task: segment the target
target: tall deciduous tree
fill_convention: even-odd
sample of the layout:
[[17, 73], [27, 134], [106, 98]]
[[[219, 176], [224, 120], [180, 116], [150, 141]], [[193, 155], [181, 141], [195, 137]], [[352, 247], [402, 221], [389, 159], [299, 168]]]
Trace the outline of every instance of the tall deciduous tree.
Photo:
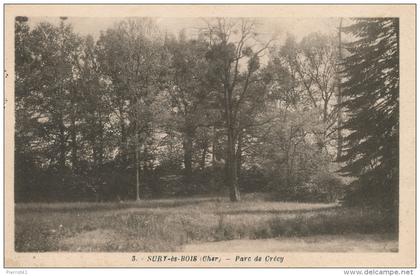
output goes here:
[[151, 134], [151, 123], [153, 116], [152, 105], [159, 88], [160, 65], [165, 63], [161, 54], [162, 40], [157, 37], [159, 31], [152, 19], [129, 19], [119, 23], [115, 28], [109, 29], [101, 37], [98, 43], [100, 50], [99, 58], [101, 62], [103, 72], [108, 76], [114, 87], [116, 93], [114, 99], [120, 124], [121, 140], [120, 152], [125, 168], [129, 166], [129, 156], [134, 154], [134, 161], [132, 165], [136, 171], [136, 199], [140, 200], [140, 168], [141, 152], [147, 144], [145, 143]]
[[[61, 193], [74, 183], [65, 181], [70, 172], [69, 167], [73, 172], [73, 176], [77, 171], [78, 151], [79, 147], [78, 142], [80, 135], [77, 125], [81, 119], [77, 104], [80, 100], [76, 87], [78, 75], [77, 57], [80, 51], [81, 39], [73, 30], [70, 24], [65, 23], [66, 18], [61, 18], [59, 26], [47, 23], [40, 23], [33, 30], [29, 30], [25, 17], [17, 17], [16, 22], [16, 44], [17, 48], [16, 71], [16, 115], [17, 121], [16, 136], [18, 161], [23, 152], [28, 153], [38, 168], [49, 168], [51, 174], [58, 177], [52, 180], [57, 187], [61, 187]], [[69, 184], [65, 186], [59, 184]]]
[[46, 23], [41, 23], [31, 32], [31, 36], [29, 50], [31, 54], [30, 68], [32, 73], [26, 78], [30, 83], [25, 89], [25, 97], [24, 101], [31, 101], [32, 105], [35, 109], [31, 115], [39, 123], [40, 137], [43, 141], [40, 145], [49, 148], [44, 151], [52, 164], [56, 164], [63, 174], [67, 164], [67, 154], [70, 147], [72, 147], [73, 161], [76, 159], [73, 142], [69, 148], [69, 141], [75, 137], [75, 130], [74, 125], [77, 118], [72, 104], [75, 100], [75, 87], [77, 76], [76, 72], [77, 68], [74, 57], [75, 53], [79, 51], [80, 39], [72, 30], [71, 25], [65, 24], [64, 19], [60, 23], [59, 27]]
[[35, 151], [32, 144], [37, 140], [39, 124], [34, 114], [36, 113], [35, 100], [36, 100], [30, 92], [33, 84], [30, 77], [32, 58], [31, 47], [31, 34], [27, 17], [16, 17], [15, 22], [15, 115], [16, 119], [15, 134], [15, 196], [18, 200], [21, 195], [28, 193], [28, 189], [32, 186], [34, 179], [34, 168], [36, 165]]
[[262, 52], [267, 48], [271, 41], [266, 44], [257, 50], [253, 49], [249, 43], [256, 43], [256, 38], [258, 34], [256, 31], [256, 22], [252, 20], [242, 19], [240, 21], [221, 18], [219, 18], [214, 22], [209, 22], [207, 32], [210, 44], [210, 49], [207, 54], [207, 58], [209, 62], [209, 75], [210, 81], [214, 84], [212, 88], [221, 93], [220, 99], [223, 107], [223, 117], [225, 124], [227, 140], [226, 151], [226, 183], [230, 190], [230, 197], [231, 201], [240, 201], [240, 193], [237, 176], [237, 153], [239, 139], [242, 129], [240, 125], [241, 111], [251, 90], [250, 87], [253, 82], [258, 81], [256, 78], [260, 65], [259, 59]]
[[[79, 58], [79, 67], [80, 77], [77, 86], [83, 98], [80, 102], [83, 119], [81, 126], [83, 136], [83, 140], [88, 152], [84, 155], [93, 162], [92, 166], [94, 170], [98, 170], [97, 173], [101, 170], [104, 163], [107, 158], [107, 151], [112, 150], [109, 146], [113, 139], [112, 131], [110, 131], [112, 111], [112, 106], [110, 100], [111, 97], [110, 92], [104, 80], [100, 71], [100, 65], [97, 58], [98, 52], [93, 37], [87, 36], [84, 41], [82, 53]], [[100, 175], [96, 174], [96, 177]]]
[[204, 123], [206, 112], [206, 103], [209, 97], [205, 75], [205, 71], [207, 64], [205, 56], [208, 46], [206, 42], [202, 40], [188, 40], [183, 32], [181, 32], [178, 39], [167, 39], [165, 44], [170, 54], [171, 59], [170, 68], [170, 77], [168, 89], [169, 96], [172, 106], [174, 124], [178, 131], [182, 132], [183, 138], [185, 176], [186, 183], [190, 185], [192, 173], [193, 141], [195, 137], [197, 128]]
[[327, 149], [327, 145], [332, 139], [336, 130], [337, 114], [337, 108], [334, 108], [337, 77], [337, 45], [335, 37], [324, 35], [317, 33], [311, 33], [303, 38], [301, 42], [297, 43], [293, 36], [289, 36], [283, 46], [278, 53], [278, 57], [284, 69], [287, 70], [292, 78], [292, 82], [302, 101], [307, 103], [307, 108], [312, 109], [318, 113], [319, 123], [314, 126], [312, 131], [316, 138], [320, 149]]

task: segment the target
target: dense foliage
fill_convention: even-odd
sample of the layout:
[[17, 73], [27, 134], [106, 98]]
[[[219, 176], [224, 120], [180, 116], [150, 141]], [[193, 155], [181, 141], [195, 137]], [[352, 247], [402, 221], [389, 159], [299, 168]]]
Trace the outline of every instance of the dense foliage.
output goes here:
[[[338, 146], [337, 123], [342, 107], [337, 104], [337, 87], [339, 83], [339, 42], [337, 36], [313, 33], [298, 41], [290, 35], [282, 46], [259, 35], [257, 21], [249, 19], [217, 19], [206, 21], [207, 26], [194, 35], [183, 32], [176, 36], [163, 32], [153, 19], [127, 19], [102, 32], [98, 38], [79, 36], [63, 17], [58, 25], [45, 22], [29, 27], [28, 18], [18, 17], [15, 24], [16, 67], [15, 195], [17, 201], [101, 200], [123, 200], [180, 195], [213, 194], [229, 195], [232, 201], [240, 200], [242, 192], [268, 192], [277, 199], [300, 201], [332, 201], [342, 198], [344, 181], [336, 172], [342, 164], [335, 163]], [[392, 50], [380, 50], [386, 61], [378, 58], [363, 44], [383, 36], [382, 44], [392, 43], [392, 25], [378, 19], [379, 25], [354, 34], [362, 39], [348, 45], [349, 56], [346, 61], [343, 91], [348, 100], [342, 104], [349, 119], [344, 127], [352, 131], [348, 136], [344, 158], [347, 171], [353, 176], [359, 176], [361, 164], [357, 162], [359, 154], [368, 153], [365, 146], [353, 146], [371, 135], [363, 130], [363, 126], [383, 138], [368, 139], [370, 154], [381, 156], [378, 169], [395, 168], [395, 154], [398, 150], [398, 106], [388, 109], [398, 96], [394, 79], [399, 77]], [[398, 179], [398, 171], [393, 170], [374, 179], [386, 189], [389, 179]], [[366, 59], [378, 61], [383, 66], [362, 70], [360, 62]], [[366, 178], [375, 176], [366, 172], [357, 182], [364, 183]], [[380, 99], [384, 99], [383, 106], [373, 104]], [[381, 84], [388, 87], [378, 92]], [[360, 80], [362, 72], [368, 79]], [[363, 105], [356, 104], [360, 97]]]
[[341, 170], [359, 178], [353, 183], [349, 199], [369, 204], [379, 204], [397, 210], [398, 202], [399, 164], [399, 23], [398, 18], [383, 18], [381, 19], [358, 19], [354, 25], [348, 27], [344, 30], [357, 36], [357, 40], [347, 45], [349, 56], [344, 59], [344, 72], [343, 95], [346, 99], [342, 105], [348, 113], [348, 118], [342, 127], [348, 130], [348, 134], [345, 138], [345, 148], [342, 159], [347, 165]]

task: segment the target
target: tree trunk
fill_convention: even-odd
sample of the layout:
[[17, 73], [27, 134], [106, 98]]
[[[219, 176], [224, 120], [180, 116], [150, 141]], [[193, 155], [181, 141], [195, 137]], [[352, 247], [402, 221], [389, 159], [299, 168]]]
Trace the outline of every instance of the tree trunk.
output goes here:
[[135, 157], [136, 175], [136, 201], [140, 201], [140, 170], [139, 165], [140, 167], [139, 160], [139, 147], [138, 134], [136, 131], [135, 153]]
[[184, 165], [185, 169], [184, 174], [185, 178], [185, 182], [188, 186], [191, 184], [192, 172], [192, 154], [193, 148], [192, 135], [189, 129], [188, 128], [184, 134], [183, 144], [184, 154]]
[[124, 119], [123, 116], [123, 110], [122, 103], [119, 108], [120, 122], [121, 138], [120, 151], [123, 168], [126, 169], [128, 161], [127, 150], [127, 136]]
[[237, 162], [236, 160], [237, 172], [237, 179], [240, 179], [241, 172], [242, 160], [242, 152], [243, 134], [243, 130], [241, 130], [238, 137], [238, 142], [236, 154]]
[[76, 127], [75, 116], [72, 117], [71, 126], [71, 144], [72, 156], [71, 160], [72, 164], [72, 168], [73, 172], [76, 172], [77, 170], [77, 160], [78, 162], [77, 153], [77, 136]]
[[103, 164], [104, 148], [104, 127], [102, 123], [102, 118], [100, 118], [99, 124], [100, 122], [99, 129], [100, 127], [99, 136], [99, 140], [98, 157], [98, 164], [100, 168], [101, 168]]
[[92, 151], [93, 165], [95, 169], [98, 167], [98, 156], [97, 149], [94, 144], [95, 142], [95, 140], [93, 139], [91, 139], [89, 140], [92, 146]]
[[230, 189], [230, 200], [234, 202], [239, 201], [240, 199], [240, 193], [238, 185], [237, 176], [237, 168], [234, 137], [234, 132], [232, 127], [229, 127], [228, 130], [227, 161], [226, 166], [227, 164], [227, 183]]
[[325, 124], [328, 120], [328, 101], [326, 100], [324, 101], [323, 110], [323, 121]]
[[240, 193], [238, 185], [237, 176], [236, 154], [235, 145], [235, 133], [232, 108], [233, 108], [232, 97], [233, 90], [228, 88], [225, 86], [224, 96], [225, 104], [226, 127], [227, 129], [227, 147], [226, 170], [226, 177], [227, 185], [230, 190], [230, 200], [235, 202], [240, 200]]
[[59, 139], [60, 143], [59, 148], [59, 167], [62, 174], [65, 170], [66, 164], [66, 150], [65, 131], [65, 127], [61, 116], [59, 124], [59, 129], [60, 135]]
[[216, 129], [214, 125], [212, 128], [213, 135], [212, 133], [212, 168], [215, 169], [216, 165], [216, 146], [217, 142]]
[[292, 140], [292, 132], [293, 128], [291, 126], [290, 131], [288, 141], [286, 145], [286, 154], [285, 159], [286, 169], [286, 173], [285, 184], [287, 188], [290, 188], [291, 181], [290, 180], [291, 176], [290, 169], [291, 165], [290, 164], [291, 148]]
[[200, 163], [200, 167], [202, 171], [205, 169], [206, 159], [208, 147], [208, 144], [207, 139], [204, 143], [203, 147], [202, 152]]

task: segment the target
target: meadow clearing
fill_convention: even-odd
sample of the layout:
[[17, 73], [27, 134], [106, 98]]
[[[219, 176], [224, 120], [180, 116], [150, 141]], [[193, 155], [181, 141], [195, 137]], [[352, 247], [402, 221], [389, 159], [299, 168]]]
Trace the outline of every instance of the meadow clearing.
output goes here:
[[139, 202], [73, 203], [24, 203], [15, 205], [15, 249], [19, 252], [73, 251], [84, 252], [130, 252], [187, 251], [191, 252], [232, 250], [237, 251], [324, 251], [328, 252], [363, 251], [398, 251], [398, 238], [392, 226], [392, 218], [384, 213], [370, 209], [343, 207], [336, 204], [305, 203], [268, 201], [255, 196], [245, 195], [241, 202], [231, 203], [228, 198], [214, 197], [187, 198], [144, 200]]

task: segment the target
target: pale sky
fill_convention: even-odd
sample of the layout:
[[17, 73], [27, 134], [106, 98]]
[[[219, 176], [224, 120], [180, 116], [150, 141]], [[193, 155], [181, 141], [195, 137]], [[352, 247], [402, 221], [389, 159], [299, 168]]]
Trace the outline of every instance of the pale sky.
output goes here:
[[[279, 41], [283, 41], [288, 33], [292, 34], [298, 40], [312, 32], [318, 32], [328, 34], [332, 34], [337, 32], [339, 18], [286, 18], [256, 18], [259, 23], [258, 31], [262, 37], [269, 39], [276, 36]], [[75, 31], [83, 36], [90, 34], [95, 38], [99, 37], [100, 31], [104, 31], [112, 26], [117, 22], [124, 18], [115, 18], [75, 17], [69, 17], [66, 22], [71, 23]], [[197, 28], [206, 27], [202, 18], [155, 18], [157, 23], [164, 32], [178, 34], [183, 28], [189, 33], [194, 33]], [[29, 20], [31, 27], [43, 21], [47, 21], [56, 24], [61, 20], [57, 17], [30, 17]]]

